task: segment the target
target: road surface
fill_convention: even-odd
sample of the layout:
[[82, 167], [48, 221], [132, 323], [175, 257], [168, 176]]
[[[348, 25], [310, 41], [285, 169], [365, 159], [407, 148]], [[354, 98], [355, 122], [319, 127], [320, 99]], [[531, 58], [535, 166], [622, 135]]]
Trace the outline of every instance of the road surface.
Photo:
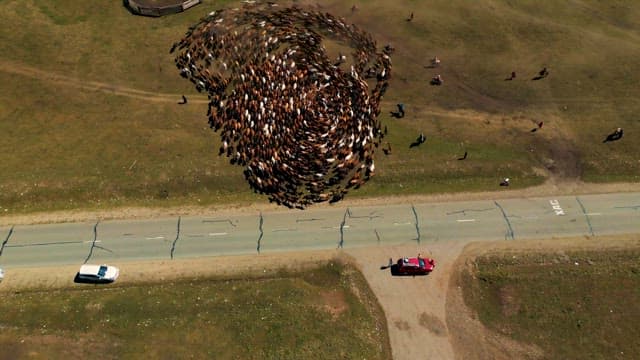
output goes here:
[[130, 221], [121, 220], [55, 224], [7, 226], [0, 227], [0, 239], [4, 240], [0, 256], [0, 265], [4, 268], [78, 264], [86, 262], [116, 264], [121, 261], [166, 259], [265, 253], [295, 250], [309, 250], [416, 244], [426, 248], [439, 242], [468, 242], [478, 240], [508, 240], [606, 235], [628, 233], [640, 233], [640, 193], [610, 194], [511, 199], [355, 207], [334, 207], [312, 208], [306, 211], [286, 210], [276, 212], [198, 217], [194, 216]]

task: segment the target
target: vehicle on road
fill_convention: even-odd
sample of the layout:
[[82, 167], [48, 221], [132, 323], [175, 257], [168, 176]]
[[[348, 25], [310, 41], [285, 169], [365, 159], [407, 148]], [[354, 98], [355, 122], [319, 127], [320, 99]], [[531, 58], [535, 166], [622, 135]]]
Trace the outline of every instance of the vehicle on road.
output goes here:
[[112, 283], [118, 278], [119, 274], [119, 270], [117, 267], [106, 265], [92, 265], [86, 264], [81, 266], [79, 271], [76, 275], [74, 282], [79, 283]]
[[4, 272], [2, 268], [0, 268], [0, 281], [1, 283], [4, 278]]
[[[391, 268], [392, 275], [427, 275], [433, 271], [435, 267], [435, 260], [430, 258], [425, 258], [420, 256], [412, 258], [405, 257], [398, 259], [398, 261], [390, 266]], [[393, 261], [390, 259], [390, 263]]]

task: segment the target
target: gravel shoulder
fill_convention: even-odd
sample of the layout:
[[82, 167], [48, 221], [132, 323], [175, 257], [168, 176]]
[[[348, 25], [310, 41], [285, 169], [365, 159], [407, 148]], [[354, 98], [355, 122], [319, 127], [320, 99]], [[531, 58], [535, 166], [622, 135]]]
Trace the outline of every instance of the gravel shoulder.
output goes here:
[[[282, 208], [270, 203], [266, 202], [243, 205], [225, 204], [213, 206], [193, 206], [189, 205], [177, 207], [158, 208], [128, 207], [88, 210], [84, 209], [64, 211], [23, 214], [0, 214], [0, 226], [52, 223], [79, 222], [90, 220], [139, 219], [196, 215], [201, 216], [252, 213], [286, 211]], [[335, 205], [323, 203], [315, 205], [309, 209], [319, 209], [338, 206], [342, 208], [375, 205], [384, 205], [443, 202], [467, 200], [495, 200], [509, 198], [517, 198], [540, 197], [554, 195], [573, 195], [624, 192], [640, 192], [640, 183], [627, 183], [595, 184], [571, 181], [565, 182], [559, 182], [551, 179], [542, 185], [523, 189], [510, 189], [502, 188], [497, 191], [401, 196], [369, 198], [359, 199], [348, 198]]]

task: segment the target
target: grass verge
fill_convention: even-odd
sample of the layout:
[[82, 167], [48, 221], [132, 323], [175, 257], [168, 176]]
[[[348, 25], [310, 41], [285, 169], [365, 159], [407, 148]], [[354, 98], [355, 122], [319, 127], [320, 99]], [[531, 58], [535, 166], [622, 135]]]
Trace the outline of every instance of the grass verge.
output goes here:
[[147, 358], [246, 359], [391, 359], [385, 316], [362, 275], [350, 266], [334, 261], [316, 268], [299, 272], [282, 271], [276, 276], [249, 279], [229, 278], [185, 279], [162, 283], [99, 287], [75, 286], [67, 289], [17, 292], [4, 295], [0, 307], [0, 358], [43, 358], [52, 359], [97, 357], [107, 359]]
[[523, 343], [535, 345], [544, 351], [544, 358], [555, 359], [632, 359], [640, 357], [640, 344], [636, 341], [640, 334], [640, 312], [637, 305], [640, 300], [640, 247], [622, 249], [517, 253], [506, 255], [490, 254], [475, 258], [472, 269], [465, 271], [461, 278], [465, 302], [485, 326], [495, 332]]

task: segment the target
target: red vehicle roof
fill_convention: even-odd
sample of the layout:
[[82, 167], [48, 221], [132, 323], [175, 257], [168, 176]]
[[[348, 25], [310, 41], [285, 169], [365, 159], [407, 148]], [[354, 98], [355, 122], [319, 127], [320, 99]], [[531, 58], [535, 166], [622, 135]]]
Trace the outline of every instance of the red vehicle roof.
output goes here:
[[426, 273], [430, 272], [434, 269], [435, 265], [435, 260], [428, 258], [419, 258], [403, 258], [399, 259], [397, 263], [398, 267], [398, 271], [402, 273]]

